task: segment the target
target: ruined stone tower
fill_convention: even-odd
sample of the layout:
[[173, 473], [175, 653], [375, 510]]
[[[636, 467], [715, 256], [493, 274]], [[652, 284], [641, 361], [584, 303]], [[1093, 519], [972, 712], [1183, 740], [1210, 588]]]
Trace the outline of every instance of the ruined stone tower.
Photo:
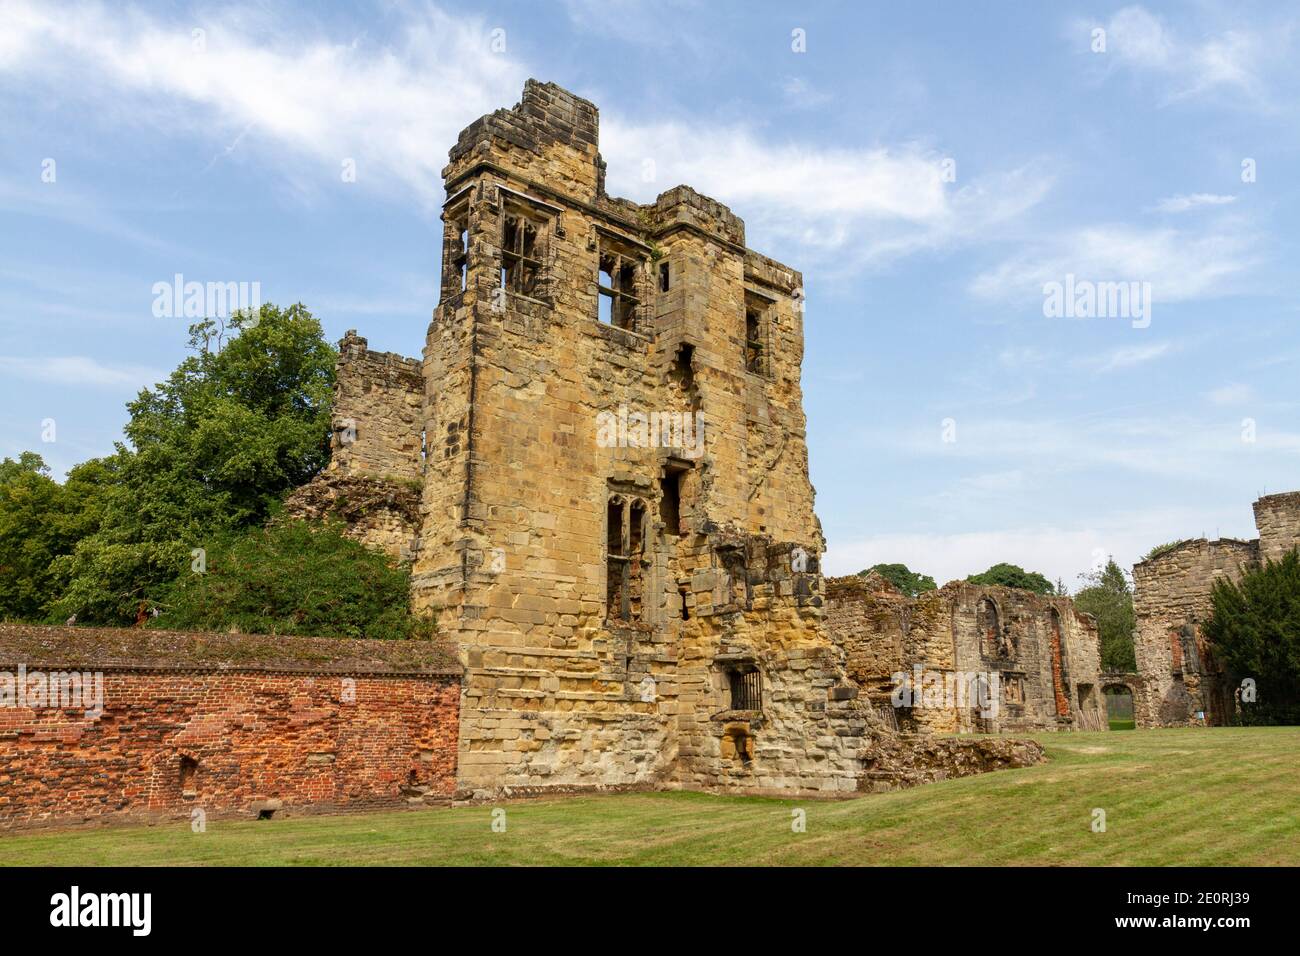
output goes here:
[[1259, 537], [1251, 540], [1198, 538], [1185, 540], [1134, 566], [1135, 655], [1143, 690], [1135, 695], [1138, 726], [1222, 725], [1232, 720], [1237, 704], [1234, 694], [1242, 675], [1228, 674], [1201, 630], [1212, 611], [1212, 590], [1216, 580], [1239, 580], [1247, 568], [1266, 560], [1277, 560], [1300, 545], [1300, 491], [1265, 496], [1254, 502], [1253, 509]]
[[809, 476], [799, 378], [802, 350], [801, 275], [745, 247], [744, 223], [723, 205], [680, 186], [646, 206], [606, 196], [595, 106], [553, 85], [529, 81], [518, 106], [483, 117], [463, 131], [446, 167], [442, 284], [424, 355], [427, 468], [414, 586], [415, 604], [436, 610], [441, 630], [459, 642], [466, 665], [460, 773], [465, 788], [635, 785], [667, 782], [853, 788], [857, 742], [834, 734], [816, 747], [834, 667], [817, 683], [802, 679], [832, 652], [822, 630], [817, 559], [821, 546]]
[[606, 195], [595, 106], [553, 85], [529, 81], [517, 106], [482, 117], [462, 132], [446, 166], [440, 294], [421, 361], [371, 351], [353, 331], [342, 341], [334, 405], [335, 442], [330, 469], [291, 500], [291, 511], [308, 516], [343, 511], [356, 537], [413, 561], [412, 604], [435, 615], [442, 635], [454, 641], [464, 667], [457, 774], [461, 792], [480, 795], [545, 788], [672, 787], [831, 792], [878, 788], [1036, 760], [1033, 744], [904, 744], [845, 675], [844, 652], [825, 627], [819, 557], [824, 545], [814, 510], [799, 379], [804, 344], [801, 274], [746, 247], [744, 223], [725, 206], [680, 185], [645, 206]]

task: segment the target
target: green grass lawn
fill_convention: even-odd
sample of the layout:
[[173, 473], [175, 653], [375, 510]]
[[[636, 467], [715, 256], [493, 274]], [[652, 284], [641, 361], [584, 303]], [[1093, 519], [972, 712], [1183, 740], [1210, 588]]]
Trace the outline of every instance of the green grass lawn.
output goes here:
[[1136, 729], [1136, 724], [1133, 718], [1123, 719], [1125, 718], [1110, 718], [1108, 724], [1110, 731], [1127, 730], [1132, 730]]
[[[1042, 735], [1050, 761], [1037, 767], [964, 778], [899, 792], [838, 801], [722, 797], [690, 793], [631, 794], [528, 800], [498, 804], [506, 811], [506, 832], [492, 832], [492, 806], [263, 821], [213, 822], [203, 834], [192, 834], [188, 823], [0, 837], [0, 864], [361, 865], [593, 864], [996, 865], [1020, 864], [1247, 865], [1300, 864], [1300, 728], [1218, 728]], [[1092, 832], [1093, 808], [1106, 811], [1106, 832]], [[792, 812], [806, 811], [806, 833], [791, 832]]]

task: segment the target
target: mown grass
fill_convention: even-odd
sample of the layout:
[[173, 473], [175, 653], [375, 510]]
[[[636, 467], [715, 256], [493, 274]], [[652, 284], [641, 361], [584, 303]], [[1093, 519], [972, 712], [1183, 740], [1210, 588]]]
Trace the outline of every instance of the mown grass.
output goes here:
[[[1050, 761], [1040, 766], [949, 781], [905, 791], [841, 801], [741, 798], [677, 792], [538, 799], [504, 803], [506, 832], [492, 832], [492, 807], [484, 805], [413, 812], [210, 823], [206, 833], [193, 834], [188, 824], [0, 836], [0, 864], [71, 865], [913, 865], [1116, 865], [1300, 865], [1300, 733], [1298, 728], [1216, 728], [1042, 735]], [[795, 810], [806, 812], [806, 833], [791, 831]], [[1105, 811], [1105, 832], [1093, 832], [1095, 809]]]

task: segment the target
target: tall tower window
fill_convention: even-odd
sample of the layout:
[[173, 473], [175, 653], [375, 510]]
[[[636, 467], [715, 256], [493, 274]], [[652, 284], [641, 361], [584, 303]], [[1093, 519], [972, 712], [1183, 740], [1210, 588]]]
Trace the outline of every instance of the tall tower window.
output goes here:
[[747, 292], [745, 298], [744, 355], [744, 364], [747, 371], [754, 374], [768, 375], [770, 366], [769, 361], [770, 315], [772, 303], [756, 294]]
[[507, 210], [503, 218], [501, 286], [511, 292], [531, 297], [538, 296], [542, 269], [542, 224], [516, 210]]
[[603, 238], [600, 249], [597, 281], [598, 295], [598, 317], [602, 322], [621, 328], [635, 331], [640, 300], [637, 288], [637, 279], [641, 259], [612, 241]]

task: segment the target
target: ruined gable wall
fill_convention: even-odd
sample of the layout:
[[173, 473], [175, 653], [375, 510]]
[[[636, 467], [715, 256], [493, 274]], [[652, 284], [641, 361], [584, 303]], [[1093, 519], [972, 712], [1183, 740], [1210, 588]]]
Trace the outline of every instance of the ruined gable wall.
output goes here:
[[[954, 629], [959, 670], [996, 672], [1001, 675], [1003, 702], [995, 728], [1004, 731], [1052, 729], [1067, 725], [1077, 729], [1106, 730], [1100, 684], [1100, 638], [1094, 619], [1077, 611], [1069, 598], [1039, 595], [1026, 590], [955, 582], [942, 589], [952, 595]], [[978, 620], [980, 599], [990, 599], [996, 607], [1004, 641], [990, 641]], [[1023, 694], [1012, 690], [1016, 681], [1023, 687]]]
[[424, 382], [419, 361], [390, 353], [369, 351], [367, 340], [350, 330], [340, 342], [332, 404], [331, 460], [325, 471], [287, 497], [284, 508], [288, 517], [307, 520], [338, 519], [346, 524], [345, 534], [401, 560], [413, 560], [417, 549], [420, 520], [418, 502], [424, 482], [423, 430], [424, 426]]
[[1220, 723], [1232, 713], [1231, 692], [1223, 686], [1220, 670], [1199, 629], [1212, 610], [1211, 593], [1214, 582], [1221, 579], [1237, 580], [1246, 566], [1260, 558], [1259, 542], [1228, 539], [1213, 541], [1198, 539], [1134, 566], [1135, 653], [1138, 670], [1145, 680], [1146, 692], [1137, 713], [1138, 726], [1175, 726], [1201, 722], [1196, 715], [1204, 711], [1209, 722]]
[[422, 434], [423, 425], [424, 384], [419, 361], [391, 353], [369, 351], [366, 339], [350, 330], [339, 343], [340, 354], [336, 369], [332, 413], [333, 431], [329, 471], [344, 474], [361, 474], [397, 480], [423, 481]]

